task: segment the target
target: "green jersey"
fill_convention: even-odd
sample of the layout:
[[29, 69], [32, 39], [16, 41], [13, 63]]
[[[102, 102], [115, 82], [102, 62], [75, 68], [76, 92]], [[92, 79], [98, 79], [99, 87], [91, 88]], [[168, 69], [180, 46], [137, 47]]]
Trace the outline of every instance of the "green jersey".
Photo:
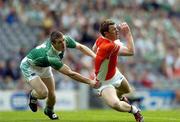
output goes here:
[[[61, 68], [63, 65], [62, 60], [64, 53], [64, 51], [59, 52], [56, 50], [54, 48], [51, 43], [50, 39], [48, 38], [44, 43], [36, 47], [29, 52], [27, 56], [28, 60], [29, 63], [36, 66], [42, 67], [46, 67], [51, 66], [55, 69], [57, 70]], [[65, 35], [64, 38], [66, 45], [67, 48], [75, 48], [76, 46], [76, 41], [69, 36]]]

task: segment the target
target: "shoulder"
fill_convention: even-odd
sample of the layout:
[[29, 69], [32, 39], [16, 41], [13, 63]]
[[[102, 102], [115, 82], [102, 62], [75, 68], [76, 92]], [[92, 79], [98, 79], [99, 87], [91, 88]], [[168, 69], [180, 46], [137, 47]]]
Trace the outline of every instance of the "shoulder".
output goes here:
[[112, 53], [118, 51], [120, 48], [120, 46], [114, 43], [110, 43], [108, 44], [107, 44], [105, 48], [106, 48], [107, 52], [111, 52]]
[[103, 36], [99, 36], [96, 40], [96, 46], [98, 46], [102, 44], [104, 45], [106, 42], [105, 43], [105, 38]]
[[114, 47], [115, 49], [115, 44], [111, 43], [106, 43], [105, 46], [106, 49], [109, 50], [113, 50]]
[[75, 48], [77, 43], [75, 40], [68, 35], [64, 35], [64, 39], [66, 43], [66, 46], [69, 48]]
[[69, 35], [65, 35], [63, 36], [65, 40], [67, 40], [71, 38]]
[[68, 35], [64, 35], [63, 38], [64, 36], [65, 41], [75, 41], [72, 37]]

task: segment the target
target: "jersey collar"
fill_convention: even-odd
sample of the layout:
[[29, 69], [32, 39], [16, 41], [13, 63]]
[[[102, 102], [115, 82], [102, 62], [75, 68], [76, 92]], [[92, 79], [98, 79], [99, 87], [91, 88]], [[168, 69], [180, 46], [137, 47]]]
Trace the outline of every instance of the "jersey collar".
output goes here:
[[110, 42], [113, 42], [113, 40], [111, 40], [103, 36], [101, 37], [104, 39], [105, 39]]

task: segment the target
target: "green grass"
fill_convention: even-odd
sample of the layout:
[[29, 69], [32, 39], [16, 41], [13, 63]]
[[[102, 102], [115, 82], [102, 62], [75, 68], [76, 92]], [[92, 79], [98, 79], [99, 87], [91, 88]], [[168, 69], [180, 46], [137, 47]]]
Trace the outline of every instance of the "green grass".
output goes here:
[[[84, 110], [85, 111], [81, 110], [77, 111], [60, 111], [56, 113], [60, 116], [60, 120], [52, 121], [55, 122], [135, 122], [135, 121], [132, 115], [128, 113], [122, 113], [111, 110]], [[37, 111], [39, 112], [34, 113], [30, 111], [14, 111], [10, 112], [0, 112], [0, 122], [53, 122], [47, 118], [43, 113], [42, 111]], [[145, 121], [146, 122], [180, 122], [180, 110], [173, 110], [169, 111], [143, 111], [142, 114], [144, 115]]]

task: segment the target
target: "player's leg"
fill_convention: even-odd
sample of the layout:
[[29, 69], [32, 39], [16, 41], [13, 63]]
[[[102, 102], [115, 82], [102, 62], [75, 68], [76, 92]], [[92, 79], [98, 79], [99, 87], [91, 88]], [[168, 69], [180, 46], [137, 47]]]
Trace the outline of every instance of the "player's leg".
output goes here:
[[[132, 88], [131, 88], [129, 83], [128, 82], [126, 78], [125, 77], [122, 81], [120, 86], [118, 87], [116, 87], [116, 92], [119, 99], [129, 104], [129, 103], [128, 99], [124, 96], [122, 95], [125, 94], [130, 93], [132, 90]], [[144, 122], [143, 116], [141, 114], [139, 109], [134, 106], [130, 105], [131, 107], [131, 109], [130, 114], [131, 112], [134, 116], [137, 122]]]
[[41, 77], [36, 76], [38, 77], [36, 77], [29, 81], [29, 83], [33, 89], [30, 93], [29, 98], [30, 99], [29, 102], [29, 106], [33, 112], [36, 112], [37, 110], [37, 99], [45, 99], [48, 95], [48, 90], [47, 88], [40, 78]]
[[121, 98], [123, 94], [127, 94], [133, 91], [132, 90], [132, 89], [126, 78], [123, 78], [123, 79], [120, 86], [118, 87], [116, 87], [117, 96], [120, 98]]
[[38, 68], [37, 70], [37, 67], [33, 66], [28, 62], [26, 56], [22, 61], [20, 65], [20, 69], [21, 69], [23, 75], [27, 81], [31, 86], [33, 90], [31, 92], [29, 96], [30, 100], [29, 101], [29, 105], [32, 111], [35, 112], [37, 111], [37, 99], [42, 99], [46, 98], [48, 94], [48, 90], [46, 86], [40, 78], [39, 75], [41, 73], [41, 69], [44, 69], [42, 68]]
[[123, 112], [128, 112], [133, 114], [136, 120], [136, 122], [144, 122], [143, 116], [141, 115], [139, 110], [136, 107], [129, 104], [123, 101], [120, 101], [117, 95], [115, 88], [111, 87], [106, 87], [108, 88], [103, 89], [101, 93], [102, 97], [107, 104], [108, 105], [112, 108], [118, 111]]
[[46, 103], [46, 104], [48, 107], [53, 109], [54, 106], [56, 101], [55, 90], [55, 82], [53, 77], [49, 77], [51, 78], [42, 78], [42, 80], [48, 89], [49, 93], [48, 91], [48, 97]]
[[48, 90], [46, 86], [43, 82], [40, 77], [37, 77], [35, 78], [30, 81], [29, 82], [29, 83], [33, 89], [31, 92], [31, 95], [36, 98], [39, 99], [45, 99], [48, 95]]
[[123, 112], [130, 112], [131, 110], [131, 105], [130, 105], [127, 103], [123, 101], [120, 101], [117, 95], [116, 90], [114, 87], [107, 87], [103, 89], [101, 93], [101, 95], [104, 100], [107, 104], [108, 105], [112, 108], [118, 111]]
[[55, 82], [53, 76], [52, 71], [50, 67], [48, 67], [43, 70], [44, 71], [42, 75], [41, 73], [41, 78], [44, 83], [46, 86], [49, 92], [48, 93], [48, 97], [46, 102], [46, 106], [44, 110], [44, 112], [48, 117], [49, 115], [49, 118], [53, 120], [58, 119], [58, 117], [54, 112], [54, 106], [56, 101], [55, 90]]

